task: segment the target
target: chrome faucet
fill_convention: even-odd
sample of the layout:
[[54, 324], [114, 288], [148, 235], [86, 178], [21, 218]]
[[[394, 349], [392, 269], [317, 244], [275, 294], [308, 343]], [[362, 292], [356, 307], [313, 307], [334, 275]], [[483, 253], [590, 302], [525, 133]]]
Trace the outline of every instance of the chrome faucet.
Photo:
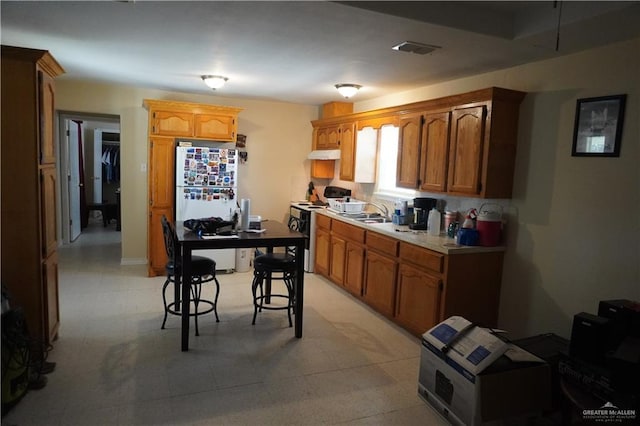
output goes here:
[[391, 217], [390, 217], [388, 208], [385, 205], [381, 204], [376, 204], [371, 202], [367, 202], [367, 205], [370, 205], [376, 208], [383, 213], [384, 218], [388, 220], [391, 220]]

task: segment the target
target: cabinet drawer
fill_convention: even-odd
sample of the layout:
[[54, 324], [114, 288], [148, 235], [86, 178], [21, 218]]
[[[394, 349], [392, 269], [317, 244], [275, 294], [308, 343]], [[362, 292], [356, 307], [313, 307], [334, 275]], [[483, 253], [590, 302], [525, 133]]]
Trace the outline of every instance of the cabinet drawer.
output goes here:
[[444, 255], [424, 248], [402, 242], [400, 244], [400, 256], [403, 262], [409, 262], [426, 269], [441, 273], [443, 272], [444, 259]]
[[365, 239], [365, 230], [361, 228], [336, 220], [332, 225], [332, 232], [335, 233], [359, 243], [364, 243]]
[[331, 218], [328, 217], [321, 214], [317, 214], [316, 216], [316, 220], [317, 226], [329, 230], [331, 229]]
[[384, 236], [380, 234], [372, 232], [366, 232], [366, 241], [367, 249], [372, 249], [391, 256], [397, 256], [398, 246], [398, 241], [392, 238]]

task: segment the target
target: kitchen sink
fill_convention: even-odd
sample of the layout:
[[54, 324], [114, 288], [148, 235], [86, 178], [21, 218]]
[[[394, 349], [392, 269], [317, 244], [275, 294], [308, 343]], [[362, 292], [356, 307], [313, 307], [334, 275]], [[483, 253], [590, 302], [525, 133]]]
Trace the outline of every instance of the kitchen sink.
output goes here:
[[390, 222], [390, 220], [379, 213], [369, 213], [360, 212], [356, 213], [340, 213], [340, 216], [359, 222], [366, 223], [383, 223]]
[[383, 223], [390, 222], [387, 218], [380, 216], [374, 216], [372, 217], [353, 218], [356, 221], [364, 223]]

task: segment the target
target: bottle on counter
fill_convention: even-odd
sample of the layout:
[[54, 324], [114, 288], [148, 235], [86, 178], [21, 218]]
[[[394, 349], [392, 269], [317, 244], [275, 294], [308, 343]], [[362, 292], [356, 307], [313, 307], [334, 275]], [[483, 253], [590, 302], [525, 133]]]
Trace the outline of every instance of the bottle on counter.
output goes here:
[[428, 230], [428, 234], [431, 235], [437, 236], [440, 234], [441, 218], [440, 212], [434, 207], [429, 213], [427, 226]]

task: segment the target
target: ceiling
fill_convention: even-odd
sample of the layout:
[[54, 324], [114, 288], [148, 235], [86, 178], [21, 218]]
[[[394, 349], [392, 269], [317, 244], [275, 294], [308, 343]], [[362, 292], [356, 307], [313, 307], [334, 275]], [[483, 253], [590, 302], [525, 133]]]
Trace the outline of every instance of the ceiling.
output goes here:
[[[439, 2], [365, 1], [351, 2], [295, 1], [226, 2], [220, 1], [175, 2], [133, 1], [36, 2], [32, 1], [1, 1], [1, 44], [49, 50], [67, 72], [62, 79], [81, 79], [192, 93], [212, 93], [199, 77], [204, 74], [218, 74], [229, 78], [226, 86], [216, 91], [219, 96], [272, 100], [316, 105], [343, 100], [333, 86], [337, 83], [355, 83], [364, 86], [352, 100], [364, 100], [440, 82], [554, 57], [640, 36], [640, 2], [578, 1], [519, 1], [515, 2], [459, 1]], [[403, 41], [413, 41], [441, 47], [425, 55], [394, 51], [390, 48]]]

